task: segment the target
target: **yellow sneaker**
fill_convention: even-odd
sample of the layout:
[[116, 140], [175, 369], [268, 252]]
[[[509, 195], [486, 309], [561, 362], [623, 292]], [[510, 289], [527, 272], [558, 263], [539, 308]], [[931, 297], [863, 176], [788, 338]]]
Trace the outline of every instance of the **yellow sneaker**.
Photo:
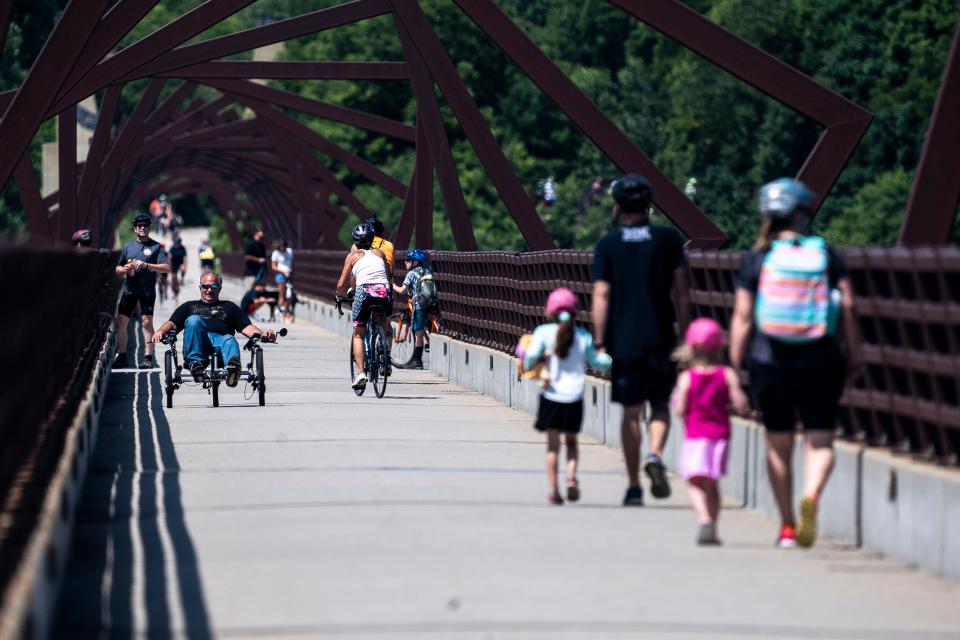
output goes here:
[[813, 497], [807, 496], [801, 499], [799, 506], [799, 520], [796, 532], [796, 541], [799, 546], [804, 547], [810, 547], [814, 544], [817, 534], [817, 525], [816, 521], [817, 513], [817, 505], [816, 501]]

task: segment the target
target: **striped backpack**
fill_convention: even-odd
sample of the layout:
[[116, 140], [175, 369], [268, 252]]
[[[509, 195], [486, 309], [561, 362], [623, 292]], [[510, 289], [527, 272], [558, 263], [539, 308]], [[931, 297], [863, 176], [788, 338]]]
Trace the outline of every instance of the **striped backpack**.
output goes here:
[[821, 237], [811, 236], [794, 239], [774, 240], [762, 264], [755, 307], [755, 316], [758, 329], [766, 335], [780, 341], [797, 344], [812, 342], [832, 333], [835, 328], [839, 307], [838, 292], [831, 292], [828, 283], [828, 268], [829, 258], [825, 242]]

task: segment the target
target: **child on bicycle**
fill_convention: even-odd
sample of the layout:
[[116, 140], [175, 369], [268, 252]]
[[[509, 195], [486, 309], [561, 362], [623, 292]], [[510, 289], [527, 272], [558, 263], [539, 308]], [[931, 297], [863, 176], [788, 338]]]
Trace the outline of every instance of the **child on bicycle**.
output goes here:
[[432, 273], [427, 264], [427, 256], [424, 251], [417, 249], [411, 249], [406, 252], [405, 264], [408, 271], [401, 286], [393, 285], [394, 291], [401, 295], [409, 293], [411, 297], [413, 308], [411, 327], [414, 332], [414, 352], [411, 361], [405, 368], [414, 369], [423, 369], [422, 357], [426, 336], [426, 329], [430, 313], [435, 312], [436, 304], [436, 288], [426, 286], [424, 279], [428, 277], [432, 286]]
[[570, 289], [560, 288], [553, 291], [548, 298], [545, 312], [549, 322], [536, 328], [525, 350], [520, 354], [524, 370], [530, 370], [543, 361], [546, 370], [540, 394], [538, 413], [534, 426], [538, 431], [547, 433], [546, 466], [549, 490], [547, 503], [561, 506], [564, 501], [558, 489], [558, 460], [560, 445], [560, 434], [564, 433], [567, 455], [567, 499], [573, 502], [579, 500], [580, 492], [576, 474], [578, 459], [577, 435], [581, 429], [586, 364], [598, 370], [607, 370], [611, 364], [610, 356], [595, 350], [590, 332], [574, 325], [574, 318], [578, 310], [576, 296]]
[[716, 527], [720, 506], [719, 479], [725, 474], [730, 430], [729, 404], [739, 411], [745, 411], [748, 402], [734, 370], [722, 364], [724, 349], [723, 331], [717, 322], [708, 318], [699, 318], [690, 324], [685, 336], [685, 343], [676, 350], [673, 357], [685, 370], [679, 376], [673, 395], [674, 410], [685, 422], [686, 431], [678, 466], [679, 473], [688, 483], [690, 498], [699, 521], [698, 545], [720, 545]]

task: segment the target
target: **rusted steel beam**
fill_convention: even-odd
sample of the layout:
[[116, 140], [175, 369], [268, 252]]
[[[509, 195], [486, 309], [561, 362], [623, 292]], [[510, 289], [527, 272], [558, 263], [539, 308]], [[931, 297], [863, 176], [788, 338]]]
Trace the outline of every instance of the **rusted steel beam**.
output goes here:
[[170, 118], [188, 96], [196, 89], [197, 85], [190, 81], [184, 81], [153, 111], [144, 123], [144, 131], [152, 131], [158, 129], [166, 119]]
[[55, 224], [55, 236], [59, 242], [68, 242], [74, 231], [78, 228], [77, 203], [76, 124], [76, 107], [75, 105], [60, 113], [57, 120], [58, 130], [59, 198], [58, 212]]
[[[0, 56], [2, 56], [5, 46], [5, 42], [9, 24], [10, 16], [12, 12], [13, 0], [0, 0]], [[0, 108], [0, 113], [1, 115], [4, 109]]]
[[175, 136], [190, 130], [193, 126], [216, 115], [220, 111], [231, 105], [233, 101], [225, 95], [206, 103], [200, 103], [201, 106], [195, 106], [198, 102], [193, 102], [179, 118], [171, 123], [158, 129], [144, 138], [144, 145], [151, 145], [160, 144]]
[[724, 233], [634, 144], [623, 131], [606, 116], [549, 57], [544, 54], [519, 26], [505, 14], [490, 0], [454, 0], [460, 9], [491, 38], [540, 89], [605, 155], [625, 173], [640, 173], [649, 180], [653, 189], [655, 204], [691, 239], [691, 245], [704, 248], [721, 246], [727, 239]]
[[416, 192], [415, 187], [418, 172], [415, 166], [411, 180], [403, 205], [400, 218], [391, 236], [394, 244], [397, 249], [405, 249], [409, 247], [411, 237], [413, 232], [415, 215], [416, 199]]
[[247, 96], [276, 106], [288, 108], [370, 131], [413, 142], [415, 138], [414, 128], [410, 125], [346, 107], [308, 98], [294, 93], [243, 80], [219, 80], [204, 78], [203, 83], [223, 91], [229, 91], [234, 94]]
[[386, 0], [357, 0], [350, 2], [224, 36], [177, 48], [163, 57], [123, 77], [111, 81], [121, 80], [125, 81], [154, 75], [186, 66], [225, 57], [230, 55], [330, 29], [388, 13], [390, 8]]
[[403, 0], [390, 0], [403, 29], [410, 35], [419, 53], [461, 125], [467, 137], [531, 250], [543, 250], [552, 249], [556, 246], [527, 194], [499, 146], [482, 114], [474, 102], [442, 44], [434, 32], [419, 5]]
[[[397, 28], [404, 54], [411, 65], [412, 73], [411, 81], [416, 97], [418, 134], [421, 138], [416, 152], [420, 153], [422, 142], [426, 141], [429, 151], [420, 180], [429, 180], [431, 190], [429, 233], [417, 231], [417, 243], [421, 245], [421, 239], [428, 237], [432, 247], [432, 197], [433, 167], [435, 167], [448, 219], [456, 247], [463, 251], [474, 251], [478, 248], [466, 207], [459, 176], [453, 159], [440, 110], [436, 100], [433, 82], [415, 46], [396, 16]], [[423, 172], [429, 173], [429, 179], [423, 177]], [[417, 216], [423, 215], [417, 208]]]
[[414, 199], [416, 246], [425, 249], [431, 249], [433, 237], [433, 168], [431, 160], [431, 151], [428, 143], [426, 130], [428, 125], [421, 117], [422, 113], [418, 111], [418, 134], [416, 162], [413, 182], [414, 190]]
[[960, 195], [960, 35], [960, 21], [958, 21], [945, 67], [941, 84], [931, 117], [915, 178], [912, 186], [898, 240], [902, 245], [947, 244], [955, 221]]
[[30, 244], [51, 244], [56, 240], [50, 226], [49, 211], [42, 201], [36, 175], [29, 155], [24, 155], [16, 166], [14, 174], [21, 200], [26, 216], [27, 225], [30, 235]]
[[386, 80], [408, 80], [409, 71], [405, 62], [286, 61], [212, 61], [178, 68], [174, 70], [156, 73], [153, 77], [244, 79], [254, 78], [261, 79]]
[[[353, 193], [349, 188], [336, 178], [335, 174], [314, 156], [312, 151], [298, 139], [294, 139], [289, 142], [291, 148], [301, 161], [308, 165], [318, 181], [329, 188], [338, 198], [360, 218], [364, 220], [372, 216], [371, 212], [367, 208]], [[332, 207], [328, 207], [328, 211], [332, 211]]]
[[251, 108], [261, 117], [274, 123], [283, 129], [291, 139], [301, 140], [318, 149], [324, 154], [348, 167], [394, 195], [401, 198], [405, 195], [406, 188], [403, 183], [384, 172], [374, 165], [331, 141], [325, 137], [266, 103], [244, 96], [231, 94], [238, 101]]
[[[101, 169], [102, 163], [112, 136], [112, 124], [119, 101], [121, 86], [108, 87], [101, 104], [96, 127], [92, 139], [78, 189], [78, 198], [77, 205], [79, 214], [84, 226], [89, 224], [89, 215], [94, 203], [94, 188], [97, 176]], [[99, 217], [95, 215], [91, 231], [94, 238], [99, 237]]]
[[[3, 142], [3, 151], [0, 155], [0, 187], [6, 183], [37, 130], [61, 86], [69, 76], [71, 65], [64, 62], [75, 60], [84, 47], [106, 5], [109, 0], [72, 0], [67, 5], [28, 74], [14, 96], [0, 122], [0, 138]], [[52, 112], [57, 113], [79, 101], [74, 101]]]
[[156, 4], [158, 0], [128, 1], [120, 0], [101, 19], [87, 45], [80, 54], [67, 82], [58, 93], [58, 98], [62, 98], [85, 77], [90, 70], [121, 40]]
[[327, 221], [323, 213], [326, 208], [317, 201], [315, 190], [306, 176], [298, 160], [288, 147], [282, 133], [277, 125], [270, 123], [265, 127], [270, 134], [278, 157], [284, 165], [291, 178], [299, 208], [297, 242], [297, 249], [304, 249], [304, 238], [310, 238], [312, 242], [306, 247], [311, 249], [321, 231], [330, 232], [324, 228]]
[[873, 118], [872, 113], [725, 29], [677, 0], [607, 0], [611, 3], [709, 61], [773, 98], [825, 126], [827, 130], [814, 151], [798, 174], [817, 194], [814, 211], [818, 209]]
[[[254, 0], [209, 0], [201, 5], [100, 63], [95, 67], [64, 97], [57, 102], [54, 111], [58, 112], [67, 104], [77, 103], [96, 91], [143, 67], [155, 59], [252, 3]], [[135, 77], [144, 77], [150, 73]]]

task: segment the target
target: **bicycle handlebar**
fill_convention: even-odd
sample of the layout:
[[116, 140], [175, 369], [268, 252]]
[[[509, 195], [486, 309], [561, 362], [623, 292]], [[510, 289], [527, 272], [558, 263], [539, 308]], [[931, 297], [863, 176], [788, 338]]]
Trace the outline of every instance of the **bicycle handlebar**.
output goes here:
[[[242, 349], [249, 350], [255, 345], [259, 344], [263, 335], [259, 333], [249, 337], [247, 342]], [[288, 330], [285, 327], [276, 332], [277, 337], [283, 337], [288, 334]]]

